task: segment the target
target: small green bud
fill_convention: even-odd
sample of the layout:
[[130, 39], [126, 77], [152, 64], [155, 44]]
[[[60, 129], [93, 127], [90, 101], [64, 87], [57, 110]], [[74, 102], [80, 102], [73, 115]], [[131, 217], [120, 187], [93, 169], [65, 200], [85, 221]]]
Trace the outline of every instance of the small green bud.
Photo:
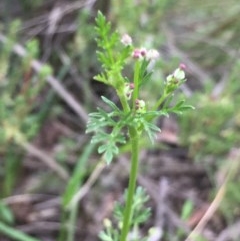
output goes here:
[[166, 88], [167, 88], [166, 92], [168, 93], [172, 92], [176, 89], [186, 80], [185, 77], [185, 73], [184, 71], [186, 68], [185, 64], [180, 64], [178, 68], [173, 72], [173, 74], [168, 75], [166, 79]]
[[124, 89], [124, 93], [128, 100], [130, 100], [132, 95], [132, 93], [134, 89], [134, 83], [126, 83]]
[[118, 228], [121, 230], [123, 227], [123, 222], [121, 221], [119, 222], [118, 223]]
[[146, 112], [146, 104], [144, 100], [142, 100], [136, 99], [135, 104], [136, 108], [136, 112], [140, 114], [142, 114]]

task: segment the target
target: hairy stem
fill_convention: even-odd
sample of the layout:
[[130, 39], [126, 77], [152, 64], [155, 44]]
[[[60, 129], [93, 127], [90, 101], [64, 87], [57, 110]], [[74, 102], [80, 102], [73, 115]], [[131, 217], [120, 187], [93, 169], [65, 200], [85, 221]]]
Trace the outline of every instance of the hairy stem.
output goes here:
[[127, 100], [125, 95], [124, 94], [123, 90], [116, 90], [117, 92], [117, 94], [120, 100], [122, 106], [125, 113], [128, 113], [130, 110], [130, 108]]
[[130, 128], [129, 131], [131, 144], [132, 150], [131, 163], [131, 167], [129, 180], [127, 197], [126, 206], [124, 212], [123, 226], [120, 238], [120, 241], [126, 241], [127, 236], [129, 232], [131, 219], [132, 217], [132, 211], [133, 199], [135, 191], [137, 178], [138, 169], [139, 161], [139, 136], [137, 131], [136, 128]]

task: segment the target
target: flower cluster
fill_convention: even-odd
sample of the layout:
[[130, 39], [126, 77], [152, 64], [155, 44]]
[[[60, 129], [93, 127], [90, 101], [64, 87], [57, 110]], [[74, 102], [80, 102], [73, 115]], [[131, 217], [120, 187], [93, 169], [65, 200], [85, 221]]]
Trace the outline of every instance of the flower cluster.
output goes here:
[[[135, 59], [140, 59], [140, 60], [145, 58], [145, 59], [150, 61], [151, 60], [155, 60], [159, 58], [159, 52], [155, 49], [151, 49], [147, 50], [146, 48], [135, 48], [132, 53], [132, 57]], [[128, 34], [124, 34], [121, 39], [122, 44], [126, 46], [128, 46], [132, 45], [132, 39]]]
[[155, 60], [159, 58], [159, 52], [157, 50], [153, 49], [148, 50], [144, 48], [139, 48], [141, 49], [136, 48], [136, 50], [135, 48], [132, 54], [132, 57], [136, 59], [143, 59], [145, 58], [147, 60], [152, 61], [150, 60]]
[[177, 69], [171, 74], [167, 76], [166, 81], [167, 92], [171, 92], [178, 88], [182, 83], [186, 81], [185, 77], [185, 73], [186, 65], [181, 63]]

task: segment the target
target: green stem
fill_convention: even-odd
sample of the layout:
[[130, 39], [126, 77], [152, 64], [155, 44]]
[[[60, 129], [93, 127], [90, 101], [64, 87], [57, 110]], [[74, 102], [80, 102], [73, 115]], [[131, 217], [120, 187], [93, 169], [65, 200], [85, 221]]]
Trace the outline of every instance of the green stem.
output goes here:
[[122, 106], [125, 113], [127, 113], [131, 110], [130, 109], [128, 102], [128, 99], [127, 101], [125, 94], [124, 96], [124, 91], [122, 89], [120, 90], [117, 89], [116, 92], [117, 90], [117, 94], [120, 100]]
[[169, 95], [165, 93], [165, 90], [164, 92], [160, 98], [155, 105], [153, 109], [154, 110], [156, 111], [166, 98], [166, 97]]
[[74, 241], [75, 230], [75, 226], [77, 219], [78, 209], [78, 205], [76, 202], [71, 208], [70, 212], [70, 216], [67, 229], [68, 229], [67, 234], [67, 241]]
[[135, 102], [139, 95], [139, 76], [140, 70], [141, 64], [140, 66], [140, 61], [136, 61], [134, 69], [134, 88], [132, 100], [133, 100], [133, 107], [135, 106]]
[[121, 232], [120, 241], [126, 241], [127, 236], [129, 232], [132, 215], [132, 209], [133, 201], [136, 185], [138, 169], [139, 161], [139, 136], [137, 130], [134, 128], [130, 128], [129, 130], [131, 145], [132, 146], [131, 167], [129, 180], [126, 205], [124, 212], [123, 227]]

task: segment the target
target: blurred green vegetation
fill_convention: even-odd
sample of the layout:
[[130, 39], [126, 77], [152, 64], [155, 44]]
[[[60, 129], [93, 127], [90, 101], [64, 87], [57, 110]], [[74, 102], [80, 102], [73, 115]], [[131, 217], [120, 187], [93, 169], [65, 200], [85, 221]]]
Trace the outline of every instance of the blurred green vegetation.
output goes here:
[[11, 193], [14, 183], [17, 177], [21, 161], [21, 151], [18, 147], [19, 144], [27, 141], [36, 135], [43, 120], [46, 108], [42, 108], [37, 101], [37, 99], [45, 84], [45, 77], [51, 73], [51, 68], [46, 65], [37, 74], [32, 71], [31, 64], [32, 59], [38, 57], [39, 46], [36, 39], [31, 40], [26, 43], [26, 48], [29, 54], [25, 57], [21, 58], [14, 56], [12, 52], [14, 45], [17, 40], [17, 32], [20, 26], [20, 22], [16, 21], [11, 24], [7, 37], [7, 41], [1, 45], [0, 54], [0, 63], [1, 67], [0, 86], [1, 95], [0, 100], [0, 152], [4, 157], [4, 182], [0, 183], [3, 185], [3, 192], [1, 192], [1, 196], [6, 196]]

